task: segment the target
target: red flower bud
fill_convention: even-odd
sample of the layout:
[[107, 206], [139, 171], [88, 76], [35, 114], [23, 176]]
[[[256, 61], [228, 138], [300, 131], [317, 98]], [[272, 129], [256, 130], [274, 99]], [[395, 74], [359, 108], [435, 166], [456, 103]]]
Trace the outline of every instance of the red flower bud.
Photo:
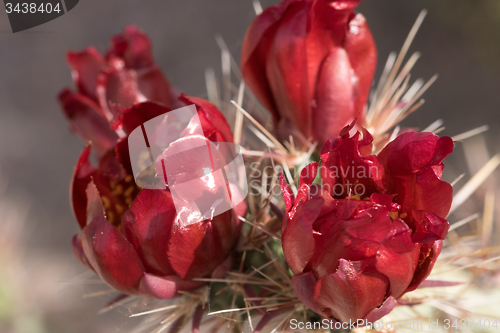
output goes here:
[[448, 137], [439, 137], [431, 133], [404, 133], [391, 142], [377, 155], [370, 155], [372, 136], [365, 130], [361, 141], [359, 132], [349, 138], [351, 124], [342, 131], [340, 138], [329, 140], [322, 150], [320, 172], [321, 184], [313, 184], [319, 165], [313, 162], [302, 171], [298, 194], [295, 199], [282, 178], [282, 184], [287, 210], [282, 226], [282, 243], [285, 257], [293, 273], [292, 284], [299, 299], [314, 311], [339, 321], [366, 319], [370, 321], [377, 320], [389, 312], [397, 299], [407, 292], [414, 290], [429, 274], [439, 254], [449, 226], [446, 216], [449, 211], [452, 199], [452, 186], [441, 180], [444, 158], [453, 150], [453, 141]]
[[370, 31], [363, 16], [352, 11], [361, 0], [288, 0], [268, 8], [254, 20], [246, 34], [242, 50], [241, 64], [244, 78], [247, 84], [263, 104], [272, 114], [281, 137], [287, 140], [289, 134], [299, 131], [306, 138], [310, 138], [322, 144], [329, 138], [336, 136], [342, 128], [356, 117], [361, 121], [376, 66], [376, 48]]

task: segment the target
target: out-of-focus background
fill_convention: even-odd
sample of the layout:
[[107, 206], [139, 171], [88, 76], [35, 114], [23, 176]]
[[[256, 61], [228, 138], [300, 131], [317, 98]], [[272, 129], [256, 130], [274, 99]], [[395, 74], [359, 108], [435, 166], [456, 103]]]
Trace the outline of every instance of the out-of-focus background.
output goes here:
[[[205, 69], [211, 67], [220, 71], [220, 51], [214, 38], [220, 34], [237, 60], [245, 31], [255, 15], [252, 0], [175, 0], [149, 1], [127, 0], [82, 0], [74, 9], [64, 16], [38, 27], [15, 34], [11, 32], [6, 13], [0, 5], [0, 333], [73, 333], [126, 332], [126, 310], [121, 310], [101, 315], [96, 312], [107, 302], [105, 297], [84, 298], [86, 288], [81, 281], [86, 270], [73, 258], [69, 240], [79, 231], [69, 206], [68, 189], [74, 163], [84, 144], [71, 134], [55, 97], [62, 88], [73, 85], [65, 57], [66, 50], [80, 50], [91, 44], [102, 51], [106, 49], [110, 36], [120, 32], [125, 25], [133, 23], [142, 28], [152, 39], [156, 60], [174, 85], [188, 94], [205, 97]], [[500, 0], [412, 0], [365, 0], [358, 8], [367, 18], [379, 49], [379, 65], [378, 76], [390, 51], [398, 51], [420, 11], [425, 8], [430, 11], [410, 50], [423, 53], [413, 72], [414, 77], [428, 78], [439, 72], [440, 78], [424, 96], [427, 103], [404, 123], [422, 129], [440, 117], [444, 120], [446, 128], [441, 134], [454, 135], [485, 124], [491, 127], [485, 137], [490, 154], [499, 152], [500, 124]], [[455, 174], [469, 171], [458, 147], [456, 156], [449, 161]], [[278, 2], [262, 0], [263, 8]]]

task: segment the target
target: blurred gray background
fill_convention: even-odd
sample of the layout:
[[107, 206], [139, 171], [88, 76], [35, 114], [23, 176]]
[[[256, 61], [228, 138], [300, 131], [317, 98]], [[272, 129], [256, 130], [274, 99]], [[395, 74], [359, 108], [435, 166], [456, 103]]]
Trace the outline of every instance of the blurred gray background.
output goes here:
[[[149, 1], [127, 0], [81, 0], [77, 7], [67, 14], [47, 24], [13, 35], [2, 5], [0, 12], [0, 185], [0, 203], [4, 202], [4, 210], [0, 210], [0, 226], [10, 216], [10, 227], [2, 229], [0, 253], [0, 333], [23, 332], [57, 332], [71, 333], [120, 332], [126, 320], [123, 311], [97, 317], [96, 312], [105, 302], [105, 298], [82, 299], [83, 287], [74, 281], [85, 271], [72, 257], [70, 239], [79, 230], [69, 206], [68, 191], [73, 166], [84, 145], [71, 133], [56, 100], [57, 93], [66, 86], [73, 86], [65, 56], [66, 50], [80, 50], [91, 44], [102, 51], [107, 48], [110, 36], [120, 32], [125, 25], [133, 23], [144, 29], [153, 42], [155, 58], [173, 84], [188, 94], [205, 97], [205, 68], [212, 67], [220, 71], [220, 51], [215, 41], [217, 33], [223, 37], [234, 57], [238, 59], [244, 33], [255, 15], [251, 0], [177, 0]], [[429, 13], [410, 50], [420, 51], [422, 56], [413, 71], [413, 78], [429, 79], [434, 73], [439, 73], [439, 79], [424, 96], [427, 103], [404, 123], [423, 128], [440, 117], [445, 121], [446, 130], [441, 134], [454, 135], [487, 123], [491, 128], [486, 136], [490, 153], [499, 152], [500, 122], [500, 0], [365, 0], [358, 8], [367, 18], [378, 46], [379, 60], [378, 75], [390, 51], [399, 51], [420, 10], [427, 8]], [[459, 165], [463, 160], [458, 156], [454, 161], [459, 172], [467, 172]], [[263, 1], [262, 6], [266, 7], [278, 1]]]

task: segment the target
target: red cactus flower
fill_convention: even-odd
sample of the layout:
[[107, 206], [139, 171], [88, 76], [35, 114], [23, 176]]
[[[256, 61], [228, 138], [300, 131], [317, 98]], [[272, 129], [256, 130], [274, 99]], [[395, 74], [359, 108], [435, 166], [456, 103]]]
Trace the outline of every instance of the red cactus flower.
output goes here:
[[404, 133], [391, 142], [377, 155], [370, 155], [372, 136], [365, 130], [361, 141], [359, 132], [349, 138], [351, 125], [342, 131], [340, 138], [330, 139], [323, 148], [321, 155], [321, 184], [313, 184], [318, 168], [318, 163], [312, 163], [302, 171], [298, 194], [295, 199], [282, 179], [282, 184], [287, 210], [282, 226], [282, 241], [285, 257], [293, 273], [292, 284], [299, 299], [314, 311], [338, 321], [365, 319], [372, 322], [390, 312], [396, 300], [404, 294], [417, 288], [429, 274], [439, 254], [449, 227], [446, 217], [450, 209], [452, 198], [452, 186], [441, 180], [443, 160], [453, 150], [453, 140], [448, 137], [439, 137], [431, 133]]
[[332, 137], [336, 136], [343, 127], [359, 115], [361, 120], [369, 92], [376, 65], [376, 48], [370, 31], [363, 16], [352, 12], [361, 0], [286, 0], [276, 5], [268, 8], [254, 20], [246, 34], [242, 50], [241, 64], [244, 78], [247, 84], [273, 116], [278, 128], [278, 135], [285, 139], [291, 134], [301, 133], [306, 139], [310, 138], [322, 144]]
[[[127, 140], [130, 132], [148, 120], [170, 111], [164, 106], [152, 102], [138, 103], [127, 110], [107, 129], [111, 134], [115, 130], [125, 136], [114, 142], [112, 148], [100, 156], [98, 168], [88, 161], [93, 143], [85, 148], [76, 166], [71, 187], [73, 209], [83, 233], [74, 237], [73, 248], [75, 255], [83, 264], [92, 269], [107, 283], [115, 289], [128, 294], [140, 294], [161, 298], [169, 298], [175, 296], [179, 290], [189, 290], [198, 287], [204, 283], [192, 282], [193, 278], [216, 276], [220, 277], [229, 269], [230, 255], [239, 238], [241, 226], [238, 216], [246, 207], [226, 211], [211, 218], [186, 225], [180, 224], [170, 189], [141, 189], [135, 184], [130, 162]], [[187, 105], [194, 103], [206, 138], [216, 142], [233, 141], [229, 126], [218, 109], [207, 101], [182, 95], [181, 101]], [[197, 191], [204, 192], [204, 183], [199, 183]], [[185, 137], [178, 140], [190, 139], [189, 130]], [[210, 184], [205, 184], [207, 190], [211, 189]], [[67, 95], [70, 100], [75, 95]]]
[[94, 47], [89, 47], [82, 52], [68, 52], [68, 61], [72, 69], [72, 74], [78, 89], [78, 93], [72, 93], [68, 88], [60, 94], [60, 99], [74, 131], [85, 140], [92, 139], [97, 153], [102, 154], [111, 148], [116, 137], [114, 133], [106, 129], [107, 123], [116, 121], [125, 109], [132, 107], [136, 103], [147, 101], [154, 101], [172, 109], [182, 106], [177, 100], [179, 93], [172, 88], [160, 69], [154, 62], [149, 38], [135, 26], [128, 26], [123, 33], [112, 37], [111, 46], [104, 57]]

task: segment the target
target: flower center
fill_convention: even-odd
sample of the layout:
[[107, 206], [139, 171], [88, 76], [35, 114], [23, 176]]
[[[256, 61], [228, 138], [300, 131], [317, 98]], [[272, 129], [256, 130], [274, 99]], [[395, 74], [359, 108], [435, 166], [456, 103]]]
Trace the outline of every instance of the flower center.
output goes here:
[[122, 181], [116, 182], [111, 180], [109, 181], [110, 187], [110, 191], [107, 193], [102, 193], [101, 197], [105, 210], [107, 220], [115, 226], [119, 226], [124, 212], [129, 209], [134, 199], [140, 190], [138, 186], [134, 183], [132, 175], [127, 175]]

